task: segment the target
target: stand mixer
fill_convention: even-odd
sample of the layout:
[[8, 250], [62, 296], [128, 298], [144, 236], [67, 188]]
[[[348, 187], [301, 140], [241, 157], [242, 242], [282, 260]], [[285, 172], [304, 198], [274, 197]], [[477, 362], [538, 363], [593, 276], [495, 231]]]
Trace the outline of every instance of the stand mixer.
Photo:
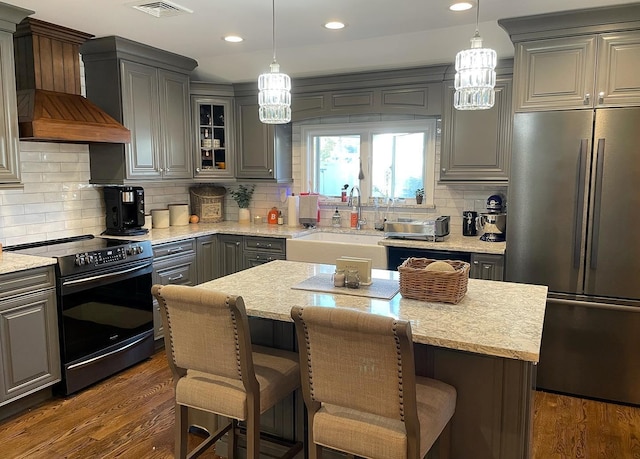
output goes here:
[[503, 201], [501, 196], [497, 195], [492, 195], [487, 200], [487, 212], [479, 214], [481, 215], [476, 219], [478, 230], [485, 231], [480, 238], [480, 240], [490, 242], [504, 242], [506, 237], [506, 213], [503, 212]]

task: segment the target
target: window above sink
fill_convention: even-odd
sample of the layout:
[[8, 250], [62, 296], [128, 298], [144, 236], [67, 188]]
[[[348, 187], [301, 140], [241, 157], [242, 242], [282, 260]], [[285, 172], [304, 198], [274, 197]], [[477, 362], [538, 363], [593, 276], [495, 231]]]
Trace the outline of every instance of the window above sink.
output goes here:
[[[375, 198], [392, 199], [398, 202], [414, 203], [416, 189], [425, 188], [424, 205], [432, 207], [434, 202], [436, 139], [436, 118], [424, 118], [398, 121], [331, 124], [304, 124], [301, 128], [302, 153], [301, 157], [302, 183], [310, 185], [311, 189], [326, 197], [339, 199], [344, 184], [348, 184], [348, 193], [354, 185], [359, 186], [362, 196], [363, 203], [371, 203]], [[364, 178], [358, 179], [360, 169]]]

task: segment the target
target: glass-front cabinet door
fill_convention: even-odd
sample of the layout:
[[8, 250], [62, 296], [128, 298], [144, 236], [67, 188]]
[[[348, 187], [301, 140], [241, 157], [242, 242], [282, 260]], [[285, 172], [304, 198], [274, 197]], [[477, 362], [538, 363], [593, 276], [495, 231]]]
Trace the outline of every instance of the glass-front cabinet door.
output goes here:
[[221, 98], [211, 98], [193, 97], [192, 102], [196, 136], [194, 178], [233, 178], [235, 165], [233, 132], [230, 125], [233, 119], [231, 99]]

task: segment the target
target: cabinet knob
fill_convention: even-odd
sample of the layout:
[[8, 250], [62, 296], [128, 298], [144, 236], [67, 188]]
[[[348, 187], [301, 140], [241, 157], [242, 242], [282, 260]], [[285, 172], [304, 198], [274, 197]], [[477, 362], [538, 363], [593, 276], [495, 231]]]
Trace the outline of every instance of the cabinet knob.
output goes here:
[[591, 96], [588, 92], [584, 97], [583, 102], [584, 105], [588, 105], [590, 104], [590, 100]]
[[446, 172], [446, 168], [442, 168], [441, 170], [443, 173]]
[[236, 246], [239, 246], [240, 244], [239, 240], [238, 242], [235, 243]]
[[478, 261], [474, 261], [473, 263], [474, 265], [478, 265], [480, 263]]
[[268, 173], [269, 171], [269, 174], [271, 174], [273, 173], [273, 169], [269, 169]]
[[603, 104], [604, 102], [604, 98], [605, 94], [602, 90], [598, 95], [598, 102], [599, 104]]
[[201, 171], [201, 170], [199, 167], [195, 169], [196, 173], [200, 173]]

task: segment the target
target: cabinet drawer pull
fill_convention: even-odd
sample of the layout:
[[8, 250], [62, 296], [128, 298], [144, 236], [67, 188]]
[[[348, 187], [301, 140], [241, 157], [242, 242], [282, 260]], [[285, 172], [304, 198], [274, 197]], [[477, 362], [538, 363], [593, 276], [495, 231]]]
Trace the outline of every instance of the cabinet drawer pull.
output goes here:
[[167, 250], [168, 255], [169, 254], [173, 254], [175, 253], [182, 252], [184, 250], [183, 247], [180, 246], [176, 248], [171, 248]]
[[181, 274], [175, 277], [169, 277], [168, 280], [169, 282], [173, 282], [181, 279], [185, 277]]

